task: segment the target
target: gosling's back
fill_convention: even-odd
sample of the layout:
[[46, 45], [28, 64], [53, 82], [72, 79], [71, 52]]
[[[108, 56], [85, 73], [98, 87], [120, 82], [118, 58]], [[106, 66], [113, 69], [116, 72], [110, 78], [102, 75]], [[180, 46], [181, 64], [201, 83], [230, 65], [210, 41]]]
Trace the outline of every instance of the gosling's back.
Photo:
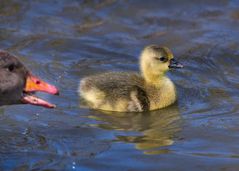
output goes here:
[[132, 73], [120, 72], [115, 73], [110, 71], [109, 73], [105, 73], [92, 76], [82, 79], [80, 86], [80, 95], [88, 102], [91, 107], [104, 110], [119, 111], [132, 111], [130, 112], [149, 110], [149, 106], [150, 106], [148, 98], [146, 93], [145, 86], [145, 82], [143, 78], [139, 74], [131, 72]]

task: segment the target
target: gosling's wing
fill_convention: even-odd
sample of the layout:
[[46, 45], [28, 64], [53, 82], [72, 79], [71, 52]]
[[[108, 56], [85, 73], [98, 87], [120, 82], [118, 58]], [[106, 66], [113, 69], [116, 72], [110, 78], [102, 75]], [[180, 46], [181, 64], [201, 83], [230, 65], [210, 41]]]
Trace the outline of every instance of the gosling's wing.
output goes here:
[[146, 91], [141, 87], [138, 86], [134, 86], [133, 90], [130, 93], [130, 99], [128, 107], [128, 110], [133, 112], [137, 112], [148, 111], [150, 107], [150, 102], [147, 95]]

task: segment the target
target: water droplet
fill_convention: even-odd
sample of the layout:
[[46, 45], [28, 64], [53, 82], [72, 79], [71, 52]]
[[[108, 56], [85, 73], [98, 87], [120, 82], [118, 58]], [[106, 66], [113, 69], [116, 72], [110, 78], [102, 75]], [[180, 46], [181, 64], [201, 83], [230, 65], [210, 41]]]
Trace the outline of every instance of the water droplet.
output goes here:
[[77, 162], [72, 162], [72, 169], [76, 169], [76, 165], [75, 167], [76, 163]]

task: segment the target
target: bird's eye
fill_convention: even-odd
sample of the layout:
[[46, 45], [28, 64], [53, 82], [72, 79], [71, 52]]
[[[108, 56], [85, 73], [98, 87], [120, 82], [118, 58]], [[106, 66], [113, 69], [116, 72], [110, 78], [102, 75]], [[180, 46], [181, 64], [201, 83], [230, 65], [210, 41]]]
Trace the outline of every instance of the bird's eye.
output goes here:
[[160, 57], [159, 59], [159, 57], [155, 57], [155, 59], [160, 60], [158, 61], [167, 62], [168, 60], [168, 58], [163, 56], [164, 57]]
[[160, 59], [159, 57], [160, 61], [166, 61], [168, 59], [165, 57], [161, 57]]
[[8, 66], [8, 70], [11, 72], [14, 71], [15, 67], [12, 63], [11, 65]]

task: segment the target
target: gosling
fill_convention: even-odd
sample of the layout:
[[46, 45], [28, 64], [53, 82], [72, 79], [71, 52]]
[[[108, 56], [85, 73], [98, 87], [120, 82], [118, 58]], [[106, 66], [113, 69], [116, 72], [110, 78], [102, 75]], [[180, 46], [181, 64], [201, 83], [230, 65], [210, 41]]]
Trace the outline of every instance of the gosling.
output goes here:
[[166, 107], [174, 103], [177, 97], [176, 92], [175, 86], [171, 80], [165, 75], [168, 70], [172, 68], [182, 68], [183, 66], [176, 61], [171, 51], [167, 47], [163, 47], [155, 45], [151, 45], [144, 48], [140, 56], [140, 66], [141, 74], [136, 73], [132, 72], [110, 72], [87, 77], [83, 78], [80, 83], [78, 91], [81, 98], [85, 100], [90, 108], [104, 110], [108, 111], [127, 112], [141, 112], [145, 111], [154, 110]]

